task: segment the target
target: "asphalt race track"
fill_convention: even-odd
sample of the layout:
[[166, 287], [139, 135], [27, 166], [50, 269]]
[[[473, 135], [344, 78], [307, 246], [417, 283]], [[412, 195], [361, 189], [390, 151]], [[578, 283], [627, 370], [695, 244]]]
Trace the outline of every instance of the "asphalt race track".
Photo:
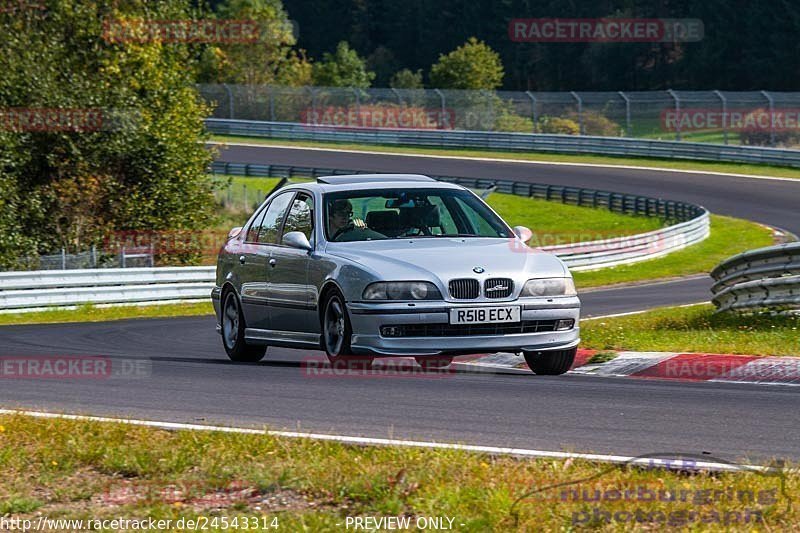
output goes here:
[[[132, 320], [102, 323], [8, 326], [0, 328], [0, 356], [85, 355], [109, 356], [115, 364], [124, 359], [146, 362], [145, 375], [104, 379], [34, 380], [4, 379], [0, 388], [0, 406], [173, 421], [243, 425], [375, 437], [389, 437], [529, 448], [533, 449], [635, 455], [658, 452], [708, 454], [710, 459], [800, 459], [800, 395], [795, 387], [604, 378], [576, 375], [545, 377], [529, 375], [452, 373], [430, 376], [334, 377], [309, 374], [299, 362], [315, 353], [271, 349], [262, 364], [233, 364], [226, 359], [212, 316], [168, 319]], [[266, 148], [230, 147], [220, 158], [229, 161], [505, 178], [590, 187], [692, 201], [706, 206], [713, 212], [747, 218], [800, 233], [800, 182], [755, 180], [722, 176], [636, 170], [488, 162]], [[701, 277], [668, 283], [582, 293], [586, 317], [620, 313], [665, 304], [690, 303], [708, 299], [709, 278]]]
[[8, 355], [102, 355], [117, 359], [144, 359], [151, 366], [147, 375], [135, 378], [40, 380], [4, 379], [0, 391], [0, 405], [6, 408], [25, 407], [51, 411], [134, 417], [156, 420], [250, 426], [362, 436], [433, 440], [546, 450], [636, 455], [650, 453], [710, 453], [710, 458], [733, 460], [745, 456], [756, 461], [776, 456], [800, 459], [800, 395], [794, 387], [674, 382], [568, 375], [556, 377], [525, 375], [456, 374], [376, 377], [314, 375], [298, 364], [311, 353], [271, 349], [263, 362], [256, 364], [233, 364], [226, 359], [212, 317], [202, 317], [38, 326], [11, 326], [0, 329], [0, 353]]

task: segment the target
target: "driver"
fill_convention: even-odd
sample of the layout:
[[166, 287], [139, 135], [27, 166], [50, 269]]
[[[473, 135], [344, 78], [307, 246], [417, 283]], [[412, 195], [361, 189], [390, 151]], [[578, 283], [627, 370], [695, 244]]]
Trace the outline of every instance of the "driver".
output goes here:
[[372, 239], [383, 239], [387, 236], [367, 228], [365, 223], [360, 218], [353, 219], [353, 210], [352, 203], [346, 199], [340, 199], [334, 201], [329, 207], [328, 225], [330, 240], [338, 242], [367, 240]]

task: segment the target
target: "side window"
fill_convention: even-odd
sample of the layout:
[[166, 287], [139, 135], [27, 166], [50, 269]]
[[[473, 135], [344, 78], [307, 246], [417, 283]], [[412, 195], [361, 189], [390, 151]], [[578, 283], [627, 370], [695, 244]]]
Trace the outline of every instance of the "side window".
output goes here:
[[312, 198], [304, 194], [298, 194], [292, 204], [287, 217], [283, 233], [285, 234], [291, 231], [299, 231], [305, 234], [307, 238], [311, 241], [313, 232], [313, 219], [312, 215], [313, 207], [313, 202]]
[[268, 244], [277, 244], [281, 226], [286, 212], [290, 202], [294, 195], [292, 191], [280, 195], [273, 199], [268, 208], [262, 222], [258, 235], [257, 242]]
[[262, 225], [264, 217], [267, 211], [267, 207], [264, 207], [256, 216], [253, 221], [251, 225], [248, 229], [245, 241], [251, 243], [257, 241], [259, 231]]

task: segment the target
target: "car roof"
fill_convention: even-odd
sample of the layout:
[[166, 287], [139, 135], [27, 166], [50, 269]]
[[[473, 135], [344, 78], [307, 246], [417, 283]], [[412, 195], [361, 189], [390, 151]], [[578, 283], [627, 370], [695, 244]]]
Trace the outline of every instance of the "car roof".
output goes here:
[[435, 181], [434, 179], [424, 175], [414, 174], [354, 174], [350, 175], [340, 175], [322, 176], [317, 178], [317, 182], [332, 185], [338, 185], [373, 182], [400, 181], [429, 182]]
[[318, 178], [316, 182], [309, 182], [292, 184], [280, 190], [289, 190], [297, 188], [304, 188], [318, 191], [324, 193], [343, 191], [353, 191], [387, 189], [394, 188], [463, 189], [460, 185], [436, 180], [427, 176], [408, 174], [357, 174], [353, 175], [327, 176]]

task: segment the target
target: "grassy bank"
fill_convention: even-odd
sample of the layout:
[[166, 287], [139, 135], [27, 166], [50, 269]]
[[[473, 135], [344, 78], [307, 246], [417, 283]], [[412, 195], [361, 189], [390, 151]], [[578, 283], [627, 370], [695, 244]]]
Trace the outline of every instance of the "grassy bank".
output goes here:
[[40, 311], [17, 313], [0, 313], [0, 325], [14, 325], [48, 323], [93, 322], [137, 318], [152, 318], [207, 315], [213, 314], [213, 308], [210, 300], [196, 303], [187, 303], [99, 307], [91, 305], [80, 306], [74, 309], [51, 309]]
[[214, 136], [213, 141], [238, 143], [325, 148], [344, 150], [375, 151], [391, 153], [441, 155], [459, 157], [473, 157], [531, 161], [648, 167], [678, 170], [691, 170], [703, 172], [716, 172], [800, 179], [800, 169], [768, 165], [708, 162], [647, 158], [602, 156], [577, 154], [525, 153], [484, 150], [460, 149], [445, 149], [421, 147], [404, 147], [362, 144], [287, 141], [237, 136]]
[[[114, 424], [36, 419], [16, 416], [0, 416], [0, 514], [36, 520], [38, 516], [78, 519], [128, 518], [187, 519], [201, 516], [277, 520], [280, 530], [343, 531], [348, 517], [408, 517], [413, 523], [422, 516], [451, 519], [454, 531], [574, 530], [588, 527], [601, 530], [660, 529], [669, 524], [689, 526], [694, 530], [724, 530], [748, 523], [772, 530], [788, 529], [800, 519], [797, 506], [787, 507], [800, 486], [798, 475], [784, 472], [768, 475], [753, 473], [678, 473], [642, 468], [611, 466], [578, 460], [526, 460], [457, 451], [386, 447], [359, 447], [311, 440], [207, 432], [167, 431]], [[672, 494], [675, 501], [659, 498], [646, 499], [649, 494]], [[586, 501], [600, 490], [601, 501]]]
[[772, 316], [768, 314], [743, 315], [727, 313], [714, 314], [714, 306], [710, 305], [658, 309], [635, 315], [581, 321], [581, 347], [602, 350], [660, 351], [761, 355], [800, 355], [800, 316]]

